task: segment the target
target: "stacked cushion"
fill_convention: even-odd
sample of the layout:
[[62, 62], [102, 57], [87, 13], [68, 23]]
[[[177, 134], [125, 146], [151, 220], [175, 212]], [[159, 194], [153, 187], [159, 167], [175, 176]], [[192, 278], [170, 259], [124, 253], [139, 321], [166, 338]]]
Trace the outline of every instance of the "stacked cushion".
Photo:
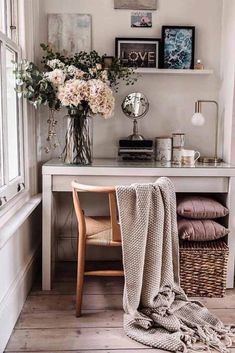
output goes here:
[[177, 212], [179, 216], [178, 223], [179, 238], [191, 241], [206, 241], [215, 240], [223, 237], [229, 233], [229, 230], [227, 229], [213, 219], [225, 217], [229, 213], [228, 209], [221, 204], [217, 201], [209, 197], [201, 196], [189, 196], [180, 197], [177, 201]]
[[178, 230], [180, 238], [185, 240], [194, 241], [204, 241], [215, 240], [223, 237], [229, 233], [229, 230], [224, 227], [218, 223], [212, 220], [197, 220], [179, 219], [178, 222]]
[[179, 198], [177, 202], [177, 213], [181, 216], [185, 218], [200, 219], [211, 219], [220, 218], [225, 216], [229, 213], [228, 209], [221, 204], [217, 201], [211, 198], [202, 196], [185, 196]]

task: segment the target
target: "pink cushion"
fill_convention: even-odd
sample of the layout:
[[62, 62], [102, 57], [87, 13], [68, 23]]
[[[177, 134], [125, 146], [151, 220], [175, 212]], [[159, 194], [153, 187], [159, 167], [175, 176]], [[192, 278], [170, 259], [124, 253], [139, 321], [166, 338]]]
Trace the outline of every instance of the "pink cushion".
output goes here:
[[217, 201], [211, 198], [202, 196], [184, 196], [179, 198], [177, 202], [177, 214], [185, 218], [202, 219], [211, 219], [223, 217], [229, 213], [228, 209], [221, 204]]
[[218, 223], [212, 220], [195, 220], [183, 219], [183, 218], [178, 220], [178, 230], [180, 239], [182, 239], [192, 241], [206, 241], [218, 239], [223, 237], [229, 233], [229, 230], [224, 227]]

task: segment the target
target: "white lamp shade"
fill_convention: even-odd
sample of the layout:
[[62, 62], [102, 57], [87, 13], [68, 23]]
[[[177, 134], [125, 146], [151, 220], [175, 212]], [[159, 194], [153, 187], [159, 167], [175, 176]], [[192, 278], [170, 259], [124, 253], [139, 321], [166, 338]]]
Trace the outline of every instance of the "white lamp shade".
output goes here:
[[203, 126], [205, 122], [205, 120], [204, 116], [200, 113], [194, 113], [194, 115], [192, 117], [191, 121], [194, 126]]

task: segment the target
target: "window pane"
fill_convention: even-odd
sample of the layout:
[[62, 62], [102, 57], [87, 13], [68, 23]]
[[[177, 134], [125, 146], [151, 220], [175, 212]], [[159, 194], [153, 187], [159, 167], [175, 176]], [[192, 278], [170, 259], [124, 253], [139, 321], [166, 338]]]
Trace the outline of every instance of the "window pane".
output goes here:
[[7, 17], [6, 4], [6, 0], [0, 0], [0, 31], [1, 31], [6, 34], [6, 29], [7, 23], [6, 25]]
[[16, 54], [8, 48], [6, 48], [6, 70], [7, 102], [7, 125], [8, 159], [9, 163], [8, 164], [8, 171], [9, 181], [13, 180], [13, 179], [19, 175], [19, 133], [17, 105], [17, 96], [15, 90], [15, 77], [13, 72], [14, 68], [14, 64], [11, 62], [16, 60]]
[[18, 43], [18, 0], [10, 0], [10, 6], [9, 4], [10, 10], [10, 38], [16, 43]]

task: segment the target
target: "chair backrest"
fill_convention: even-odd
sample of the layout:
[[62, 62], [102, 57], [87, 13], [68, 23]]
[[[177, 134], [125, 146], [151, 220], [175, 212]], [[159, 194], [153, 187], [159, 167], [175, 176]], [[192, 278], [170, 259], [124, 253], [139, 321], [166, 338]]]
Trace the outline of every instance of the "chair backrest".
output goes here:
[[116, 199], [116, 194], [114, 186], [94, 186], [81, 184], [76, 181], [72, 181], [73, 195], [73, 199], [75, 210], [79, 225], [79, 234], [85, 236], [86, 232], [86, 226], [84, 213], [81, 207], [80, 201], [78, 196], [79, 192], [103, 193], [108, 194], [111, 223], [112, 233], [112, 241], [116, 242], [120, 242], [121, 240], [120, 226], [118, 223], [118, 213]]

